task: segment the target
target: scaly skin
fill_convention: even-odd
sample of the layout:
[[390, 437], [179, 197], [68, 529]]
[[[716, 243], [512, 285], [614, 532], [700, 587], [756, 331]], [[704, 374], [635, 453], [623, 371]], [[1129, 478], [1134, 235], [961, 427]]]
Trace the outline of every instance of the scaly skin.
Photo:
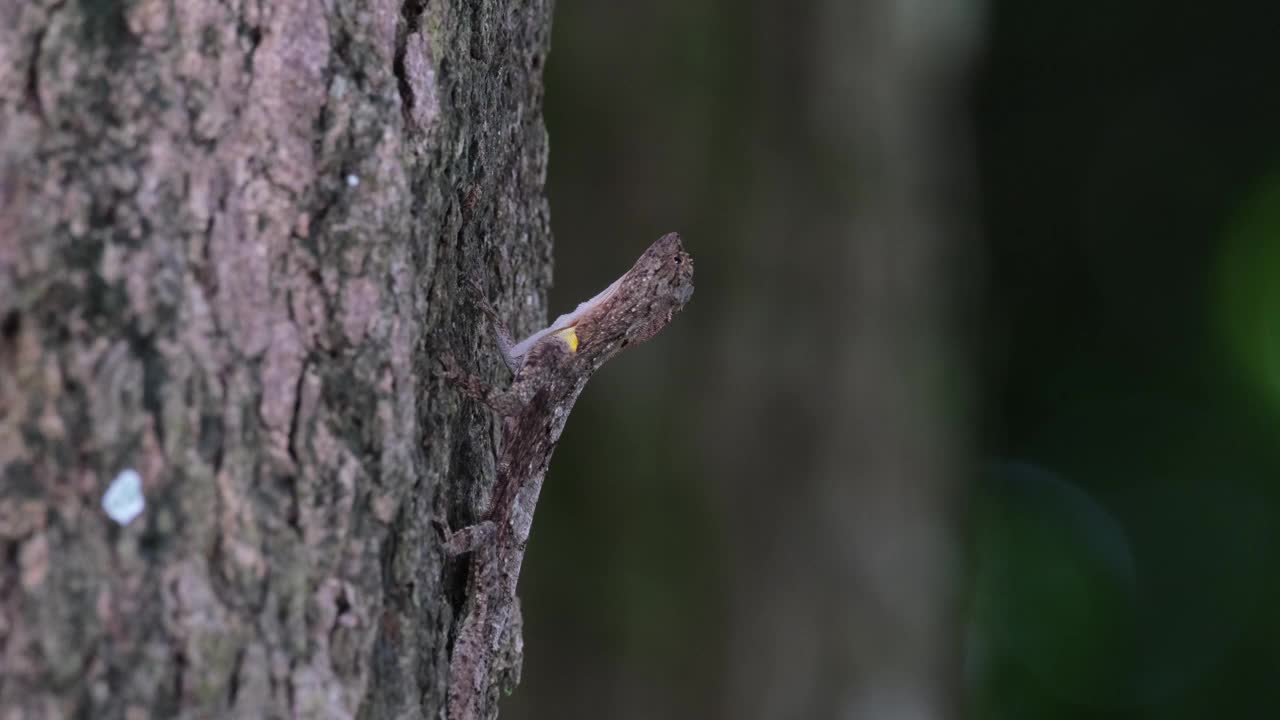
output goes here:
[[502, 417], [503, 428], [493, 503], [480, 523], [453, 534], [446, 547], [453, 553], [472, 552], [465, 612], [451, 653], [448, 710], [448, 720], [479, 720], [489, 716], [494, 696], [493, 669], [516, 610], [516, 589], [538, 497], [549, 464], [572, 407], [593, 372], [621, 350], [651, 338], [671, 321], [692, 296], [693, 263], [674, 232], [657, 240], [615, 284], [544, 330], [513, 346], [506, 331], [498, 325], [499, 348], [515, 375], [510, 389], [499, 393], [445, 359], [445, 374], [467, 394], [486, 403]]

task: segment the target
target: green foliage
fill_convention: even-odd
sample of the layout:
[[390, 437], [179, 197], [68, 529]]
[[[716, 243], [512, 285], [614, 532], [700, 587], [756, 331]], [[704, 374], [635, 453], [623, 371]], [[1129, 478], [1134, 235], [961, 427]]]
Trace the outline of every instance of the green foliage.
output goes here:
[[1219, 319], [1233, 358], [1244, 372], [1247, 382], [1262, 392], [1274, 408], [1280, 411], [1280, 178], [1270, 178], [1256, 189], [1233, 218], [1226, 233], [1217, 278], [1218, 285]]
[[[980, 487], [975, 529], [976, 543], [971, 636], [980, 643], [981, 654], [971, 656], [970, 673], [980, 673], [993, 664], [1012, 663], [1022, 667], [1046, 692], [1085, 706], [1108, 706], [1126, 703], [1132, 699], [1137, 595], [1136, 579], [1130, 543], [1117, 519], [1084, 491], [1042, 469], [1022, 464], [1003, 464], [990, 471]], [[980, 685], [989, 679], [973, 676], [971, 682]]]

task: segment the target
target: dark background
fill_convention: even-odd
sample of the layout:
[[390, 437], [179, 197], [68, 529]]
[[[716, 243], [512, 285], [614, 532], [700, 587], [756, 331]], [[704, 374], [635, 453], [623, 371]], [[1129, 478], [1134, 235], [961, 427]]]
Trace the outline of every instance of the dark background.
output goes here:
[[[919, 151], [941, 155], [956, 223], [945, 223], [945, 282], [929, 282], [949, 312], [938, 342], [944, 429], [955, 443], [956, 492], [946, 494], [960, 530], [944, 621], [956, 651], [939, 659], [955, 670], [952, 706], [975, 718], [1270, 716], [1280, 704], [1280, 600], [1275, 553], [1280, 523], [1280, 79], [1277, 14], [1268, 3], [1008, 2], [935, 5], [901, 22], [958, 24], [955, 72], [935, 85], [947, 101], [914, 106], [942, 140]], [[818, 111], [831, 74], [875, 78], [878, 67], [832, 67], [813, 38], [846, 31], [831, 4], [664, 0], [644, 4], [558, 1], [545, 102], [551, 143], [550, 189], [557, 261], [552, 316], [597, 292], [663, 231], [680, 230], [697, 264], [697, 293], [686, 312], [654, 342], [621, 357], [594, 378], [569, 424], [546, 486], [521, 587], [526, 617], [526, 676], [503, 716], [562, 718], [830, 717], [840, 705], [820, 698], [858, 680], [860, 671], [754, 632], [794, 604], [858, 616], [857, 608], [826, 600], [823, 582], [786, 579], [788, 566], [808, 568], [805, 479], [814, 473], [815, 436], [830, 436], [833, 412], [817, 381], [840, 362], [841, 328], [812, 320], [855, 307], [859, 277], [846, 289], [824, 263], [856, 257], [862, 234], [824, 220], [893, 170], [868, 161], [845, 168], [813, 130], [847, 118]], [[852, 129], [854, 137], [892, 131], [901, 118], [885, 113], [885, 126]], [[811, 691], [788, 675], [822, 675]], [[781, 601], [759, 589], [816, 597]], [[851, 24], [850, 43], [867, 39]]]

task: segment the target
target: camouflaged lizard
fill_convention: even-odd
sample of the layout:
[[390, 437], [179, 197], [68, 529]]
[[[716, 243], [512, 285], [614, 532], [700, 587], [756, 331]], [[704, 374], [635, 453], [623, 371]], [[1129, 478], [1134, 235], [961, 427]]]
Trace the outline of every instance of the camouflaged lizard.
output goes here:
[[572, 407], [593, 372], [619, 351], [650, 338], [668, 324], [693, 294], [693, 264], [676, 233], [666, 234], [647, 249], [630, 270], [602, 292], [519, 343], [514, 343], [491, 305], [481, 303], [495, 329], [501, 354], [514, 375], [511, 387], [503, 392], [458, 369], [452, 359], [444, 359], [444, 374], [466, 394], [489, 405], [503, 420], [493, 501], [479, 523], [451, 534], [445, 546], [450, 555], [472, 552], [464, 612], [451, 653], [448, 704], [448, 720], [478, 720], [491, 716], [497, 690], [493, 676], [497, 660], [511, 634], [519, 632], [516, 588], [536, 504], [548, 465]]

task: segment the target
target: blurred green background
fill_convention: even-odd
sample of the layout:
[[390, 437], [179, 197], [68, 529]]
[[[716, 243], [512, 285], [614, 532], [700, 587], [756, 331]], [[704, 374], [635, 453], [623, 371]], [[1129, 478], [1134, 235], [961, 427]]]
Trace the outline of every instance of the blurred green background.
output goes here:
[[504, 718], [823, 718], [827, 717], [1132, 718], [1272, 717], [1280, 705], [1280, 578], [1275, 560], [1280, 522], [1280, 67], [1275, 3], [871, 2], [664, 0], [641, 4], [558, 0], [545, 106], [552, 148], [549, 184], [557, 248], [553, 316], [597, 292], [663, 231], [680, 230], [697, 265], [697, 294], [682, 316], [652, 343], [621, 356], [592, 381], [569, 424], [545, 489], [521, 586], [526, 618], [526, 672]]

